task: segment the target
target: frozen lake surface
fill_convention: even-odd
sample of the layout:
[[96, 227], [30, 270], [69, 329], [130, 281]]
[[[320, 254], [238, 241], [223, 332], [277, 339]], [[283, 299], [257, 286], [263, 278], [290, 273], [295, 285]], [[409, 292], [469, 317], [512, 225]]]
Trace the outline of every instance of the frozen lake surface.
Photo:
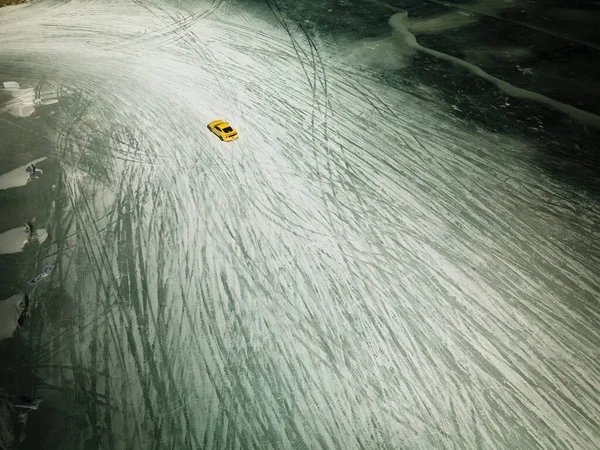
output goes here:
[[[9, 371], [32, 373], [34, 395], [43, 399], [38, 410], [30, 413], [23, 448], [98, 449], [164, 448], [263, 449], [592, 449], [600, 443], [600, 282], [599, 205], [583, 170], [572, 185], [540, 162], [540, 140], [518, 132], [493, 132], [477, 119], [456, 114], [464, 105], [447, 101], [432, 84], [419, 81], [420, 72], [406, 69], [420, 54], [450, 65], [456, 61], [424, 50], [412, 33], [463, 26], [459, 12], [442, 22], [407, 22], [399, 8], [390, 7], [387, 37], [343, 38], [297, 20], [279, 3], [194, 2], [49, 0], [0, 10], [0, 75], [20, 83], [24, 95], [0, 94], [2, 158], [2, 232], [14, 229], [35, 214], [48, 239], [10, 258], [1, 255], [6, 288], [19, 288], [48, 264], [56, 264], [53, 273], [29, 292], [33, 307], [16, 343], [24, 350], [10, 360]], [[554, 104], [525, 96], [518, 101], [595, 129], [596, 112], [553, 98]], [[234, 143], [222, 143], [205, 128], [214, 119], [228, 120], [241, 135]], [[27, 163], [44, 156], [44, 176], [25, 184]], [[569, 165], [554, 155], [548, 155], [552, 168]], [[410, 83], [383, 81], [391, 72]], [[510, 120], [498, 109], [498, 121], [510, 129]], [[533, 127], [542, 139], [547, 133], [539, 123]], [[455, 69], [481, 76], [460, 63]], [[328, 12], [344, 16], [342, 7]]]

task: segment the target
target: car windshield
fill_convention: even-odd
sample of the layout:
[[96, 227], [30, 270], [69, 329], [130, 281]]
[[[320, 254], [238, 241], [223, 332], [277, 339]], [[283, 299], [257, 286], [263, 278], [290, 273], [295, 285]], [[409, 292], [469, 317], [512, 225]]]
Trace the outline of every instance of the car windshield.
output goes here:
[[229, 133], [233, 131], [234, 130], [230, 127], [227, 127], [222, 130], [222, 131], [226, 133]]

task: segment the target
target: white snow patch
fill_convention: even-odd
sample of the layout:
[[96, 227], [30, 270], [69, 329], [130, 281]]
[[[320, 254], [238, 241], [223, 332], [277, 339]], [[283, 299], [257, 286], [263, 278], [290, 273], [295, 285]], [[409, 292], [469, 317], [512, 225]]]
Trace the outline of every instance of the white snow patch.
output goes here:
[[10, 81], [6, 81], [8, 82], [3, 82], [3, 87], [6, 89], [20, 89], [21, 87], [19, 83], [18, 82]]
[[32, 88], [27, 88], [23, 89], [13, 89], [9, 90], [13, 98], [7, 101], [4, 107], [0, 112], [7, 112], [13, 116], [18, 117], [29, 117], [35, 110], [34, 104], [35, 96], [35, 90]]
[[17, 227], [0, 234], [0, 254], [12, 254], [22, 252], [25, 246], [30, 243], [42, 244], [47, 238], [49, 234], [45, 228], [35, 229], [31, 236], [30, 240], [28, 239], [27, 230], [23, 227]]
[[38, 98], [34, 99], [34, 105], [40, 105], [45, 106], [54, 104], [58, 103], [58, 99], [44, 99]]
[[17, 227], [0, 234], [0, 254], [10, 254], [17, 253], [21, 252], [28, 241], [26, 232], [25, 232], [23, 227]]
[[6, 339], [12, 337], [18, 325], [18, 320], [25, 308], [25, 298], [24, 294], [17, 294], [7, 299], [0, 301], [0, 340]]
[[[18, 187], [25, 186], [28, 182], [29, 174], [26, 170], [28, 166], [32, 164], [36, 164], [43, 161], [47, 159], [47, 157], [41, 157], [24, 165], [4, 174], [0, 175], [0, 190], [3, 190]], [[39, 169], [38, 172], [42, 173]]]

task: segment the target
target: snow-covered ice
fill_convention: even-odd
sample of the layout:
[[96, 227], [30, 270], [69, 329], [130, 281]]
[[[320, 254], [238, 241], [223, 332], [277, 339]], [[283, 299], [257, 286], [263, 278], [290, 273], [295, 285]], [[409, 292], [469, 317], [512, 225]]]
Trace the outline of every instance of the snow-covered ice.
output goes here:
[[[37, 164], [47, 159], [47, 157], [41, 157], [30, 162], [26, 164], [1, 175], [0, 176], [0, 190], [3, 190], [12, 188], [25, 186], [29, 182], [30, 174], [27, 170], [28, 167], [33, 164]], [[35, 174], [41, 174], [44, 172], [39, 168]]]
[[18, 326], [18, 321], [24, 311], [26, 306], [25, 301], [25, 294], [15, 294], [9, 298], [0, 300], [0, 340], [11, 338], [14, 334]]
[[19, 83], [14, 81], [5, 81], [7, 82], [3, 82], [3, 87], [6, 89], [20, 89], [21, 87]]
[[6, 91], [11, 94], [12, 98], [3, 105], [2, 109], [0, 109], [0, 113], [7, 112], [13, 116], [18, 117], [29, 117], [35, 110], [34, 103], [35, 93], [33, 88], [24, 88], [22, 89], [11, 89]]
[[0, 233], [0, 255], [17, 253], [21, 252], [28, 243], [42, 244], [48, 237], [48, 233], [46, 229], [42, 228], [34, 230], [30, 237], [23, 227], [17, 227], [4, 232]]
[[[62, 178], [54, 191], [56, 202], [48, 253], [62, 260], [51, 281], [60, 290], [61, 302], [76, 305], [66, 314], [49, 313], [30, 345], [45, 348], [33, 357], [37, 375], [46, 383], [37, 394], [64, 392], [84, 424], [70, 437], [73, 448], [92, 441], [102, 448], [316, 448], [505, 449], [592, 448], [600, 441], [599, 354], [600, 253], [597, 228], [600, 206], [541, 172], [534, 162], [532, 145], [523, 139], [490, 134], [457, 119], [446, 109], [384, 84], [368, 70], [355, 67], [329, 39], [313, 40], [282, 16], [268, 22], [230, 2], [198, 2], [181, 8], [159, 2], [72, 2], [40, 2], [0, 15], [0, 62], [21, 55], [19, 66], [32, 78], [55, 84], [61, 109], [49, 123], [57, 137], [52, 154], [61, 162]], [[216, 118], [227, 120], [241, 133], [238, 141], [224, 145], [205, 129]], [[410, 39], [403, 16], [394, 16], [395, 31]], [[55, 397], [43, 403], [65, 406]]]
[[17, 227], [4, 232], [0, 234], [0, 254], [9, 254], [21, 252], [29, 240], [27, 235], [25, 232], [23, 227]]

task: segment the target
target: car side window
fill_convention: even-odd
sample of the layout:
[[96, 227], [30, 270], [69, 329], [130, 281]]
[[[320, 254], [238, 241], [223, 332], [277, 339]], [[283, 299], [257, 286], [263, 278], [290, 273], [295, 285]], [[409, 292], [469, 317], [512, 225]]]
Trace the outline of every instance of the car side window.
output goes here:
[[220, 126], [215, 126], [215, 128], [217, 131], [221, 131], [222, 130], [218, 127]]

